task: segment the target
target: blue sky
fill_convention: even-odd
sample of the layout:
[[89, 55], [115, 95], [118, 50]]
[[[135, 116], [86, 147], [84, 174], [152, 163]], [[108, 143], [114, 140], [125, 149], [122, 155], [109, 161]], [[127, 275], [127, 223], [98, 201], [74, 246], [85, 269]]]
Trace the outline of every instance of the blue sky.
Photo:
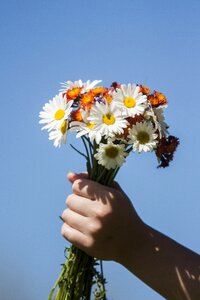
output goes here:
[[[131, 156], [118, 175], [118, 180], [132, 200], [139, 214], [145, 222], [195, 251], [199, 252], [200, 246], [199, 231], [200, 221], [199, 216], [200, 212], [199, 191], [200, 165], [199, 154], [200, 142], [199, 133], [200, 129], [199, 120], [200, 102], [199, 98], [200, 66], [199, 54], [200, 50], [200, 2], [193, 0], [188, 1], [156, 0], [93, 1], [49, 0], [21, 1], [1, 1], [0, 17], [1, 21], [0, 32], [1, 43], [0, 48], [1, 115], [2, 119], [0, 156], [1, 166], [0, 178], [1, 186], [0, 234], [1, 238], [0, 249], [0, 292], [2, 300], [37, 300], [46, 299], [49, 291], [60, 270], [60, 265], [64, 260], [63, 252], [66, 242], [60, 235], [61, 222], [58, 218], [65, 206], [65, 198], [70, 192], [70, 184], [66, 182], [66, 174], [69, 170], [80, 171], [85, 170], [85, 162], [68, 146], [56, 150], [38, 124], [38, 114], [44, 104], [58, 92], [60, 81], [73, 80], [102, 79], [105, 86], [109, 86], [112, 81], [143, 83], [166, 94], [169, 104], [166, 114], [167, 121], [170, 125], [170, 133], [180, 137], [181, 144], [170, 167], [164, 170], [156, 169], [157, 163], [153, 154]], [[109, 299], [119, 300], [126, 299], [158, 300], [162, 298], [122, 267], [112, 262], [105, 262], [105, 275], [108, 281]], [[79, 145], [74, 136], [69, 136], [69, 143]]]

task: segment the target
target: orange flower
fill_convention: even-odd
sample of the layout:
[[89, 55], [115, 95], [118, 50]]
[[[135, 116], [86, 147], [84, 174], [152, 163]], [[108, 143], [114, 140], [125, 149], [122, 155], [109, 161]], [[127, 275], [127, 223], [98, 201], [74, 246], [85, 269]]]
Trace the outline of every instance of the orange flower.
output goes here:
[[80, 110], [80, 108], [79, 108], [76, 110], [71, 112], [71, 117], [72, 121], [78, 121], [82, 122], [83, 120]]
[[67, 91], [62, 94], [65, 95], [66, 95], [67, 99], [67, 101], [71, 100], [75, 100], [79, 95], [82, 89], [83, 88], [76, 87], [75, 88], [67, 90]]
[[98, 86], [100, 87], [97, 87], [91, 90], [91, 93], [95, 96], [100, 95], [98, 94], [103, 94], [104, 93], [106, 89], [104, 87]]
[[165, 95], [159, 92], [155, 91], [154, 93], [156, 98], [158, 98], [159, 101], [163, 103], [161, 104], [167, 104], [167, 100]]
[[94, 96], [92, 92], [89, 92], [83, 95], [82, 96], [80, 101], [80, 105], [84, 107], [88, 107], [90, 110], [93, 100], [94, 102]]
[[161, 92], [154, 91], [154, 94], [149, 95], [148, 98], [148, 99], [153, 107], [157, 107], [161, 105], [165, 105], [167, 104], [167, 100], [164, 94], [160, 93]]
[[152, 94], [147, 97], [150, 102], [152, 106], [156, 106], [158, 102], [157, 98], [153, 96], [155, 95]]
[[140, 92], [141, 92], [146, 95], [149, 94], [150, 94], [151, 90], [147, 87], [142, 85], [138, 86], [140, 87]]

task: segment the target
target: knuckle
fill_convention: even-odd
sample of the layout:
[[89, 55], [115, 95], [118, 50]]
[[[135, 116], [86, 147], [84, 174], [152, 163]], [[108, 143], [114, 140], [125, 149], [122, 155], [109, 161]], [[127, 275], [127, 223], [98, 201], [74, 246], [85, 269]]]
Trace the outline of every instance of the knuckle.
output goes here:
[[102, 223], [98, 220], [96, 220], [92, 222], [89, 224], [89, 230], [91, 235], [94, 236], [98, 234], [101, 230], [102, 228]]
[[96, 219], [102, 221], [100, 220], [104, 220], [110, 213], [110, 209], [109, 206], [101, 206], [98, 208], [96, 208], [95, 215]]
[[95, 240], [91, 237], [88, 237], [87, 240], [86, 238], [83, 244], [83, 245], [86, 249], [90, 249], [90, 250], [94, 248], [95, 244]]

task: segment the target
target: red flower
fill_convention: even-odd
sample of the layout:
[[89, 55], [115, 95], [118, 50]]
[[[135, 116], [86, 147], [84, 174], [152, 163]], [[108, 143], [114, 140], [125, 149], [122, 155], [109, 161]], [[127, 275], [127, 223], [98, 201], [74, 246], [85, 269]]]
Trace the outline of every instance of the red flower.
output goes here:
[[169, 162], [173, 160], [174, 152], [176, 151], [177, 147], [180, 143], [178, 138], [173, 136], [167, 136], [169, 137], [160, 139], [159, 143], [156, 150], [156, 156], [158, 157], [158, 161], [161, 163], [157, 166], [159, 167], [163, 167], [164, 168], [168, 166], [169, 166]]

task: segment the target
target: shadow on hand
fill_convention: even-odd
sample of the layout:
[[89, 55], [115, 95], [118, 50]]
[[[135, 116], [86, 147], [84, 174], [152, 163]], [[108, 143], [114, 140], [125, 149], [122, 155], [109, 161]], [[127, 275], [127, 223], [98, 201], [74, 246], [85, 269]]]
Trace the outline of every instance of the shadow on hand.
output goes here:
[[118, 184], [115, 182], [114, 181], [111, 187], [108, 187], [102, 184], [91, 180], [86, 178], [82, 179], [79, 179], [78, 183], [77, 183], [80, 190], [84, 190], [84, 193], [87, 193], [90, 199], [100, 201], [104, 204], [106, 204], [111, 201], [116, 197], [116, 193], [120, 193], [121, 191]]

